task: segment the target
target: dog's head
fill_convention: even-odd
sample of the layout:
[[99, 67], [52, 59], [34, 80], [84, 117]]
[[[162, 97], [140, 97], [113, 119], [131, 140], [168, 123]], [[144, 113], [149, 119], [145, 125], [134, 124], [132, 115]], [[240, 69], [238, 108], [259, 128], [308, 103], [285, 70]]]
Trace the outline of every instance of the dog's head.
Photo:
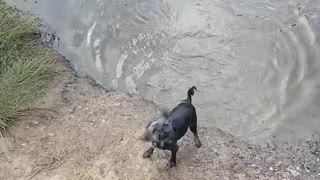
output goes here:
[[173, 129], [170, 122], [166, 117], [162, 116], [162, 117], [156, 119], [150, 122], [146, 128], [146, 130], [144, 134], [144, 140], [150, 142], [150, 141], [155, 143], [162, 147], [167, 143], [172, 143]]

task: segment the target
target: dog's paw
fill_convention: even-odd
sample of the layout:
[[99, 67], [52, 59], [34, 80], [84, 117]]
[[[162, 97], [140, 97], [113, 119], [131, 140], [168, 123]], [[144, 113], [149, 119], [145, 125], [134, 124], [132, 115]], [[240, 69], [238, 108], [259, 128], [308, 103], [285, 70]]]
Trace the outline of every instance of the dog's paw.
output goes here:
[[167, 164], [167, 168], [172, 168], [176, 166], [176, 163], [174, 162], [170, 162]]
[[195, 146], [198, 148], [202, 147], [201, 146], [201, 141], [197, 138], [195, 138], [194, 143], [195, 141]]
[[148, 149], [148, 150], [143, 153], [143, 158], [150, 158], [153, 153], [153, 150]]

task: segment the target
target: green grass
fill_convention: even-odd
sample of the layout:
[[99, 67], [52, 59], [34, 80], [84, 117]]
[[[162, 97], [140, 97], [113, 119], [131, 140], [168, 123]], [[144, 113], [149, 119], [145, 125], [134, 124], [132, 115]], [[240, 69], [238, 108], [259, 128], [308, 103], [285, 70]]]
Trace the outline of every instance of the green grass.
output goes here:
[[6, 128], [22, 114], [22, 110], [28, 108], [30, 104], [42, 94], [52, 79], [54, 74], [54, 53], [49, 47], [42, 43], [40, 43], [39, 36], [40, 33], [38, 29], [41, 25], [40, 21], [18, 11], [14, 8], [9, 7], [1, 0], [0, 1], [0, 133], [5, 132]]

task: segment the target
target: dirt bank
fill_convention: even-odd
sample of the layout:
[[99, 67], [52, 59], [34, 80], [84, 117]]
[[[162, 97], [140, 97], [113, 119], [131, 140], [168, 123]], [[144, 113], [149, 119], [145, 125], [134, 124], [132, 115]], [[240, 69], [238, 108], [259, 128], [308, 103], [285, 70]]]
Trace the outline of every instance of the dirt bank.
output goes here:
[[212, 128], [200, 128], [200, 135], [203, 145], [200, 149], [194, 147], [192, 135], [189, 131], [186, 137], [180, 140], [180, 150], [178, 154], [178, 166], [173, 169], [167, 169], [166, 166], [170, 153], [158, 150], [150, 160], [143, 159], [142, 154], [149, 145], [140, 140], [144, 127], [148, 121], [157, 115], [158, 111], [157, 106], [138, 97], [126, 95], [119, 92], [105, 90], [87, 78], [79, 77], [66, 65], [60, 61], [57, 65], [59, 72], [59, 76], [44, 98], [39, 100], [33, 107], [40, 108], [28, 112], [26, 116], [21, 118], [18, 124], [9, 129], [9, 135], [5, 140], [1, 140], [0, 153], [0, 179], [55, 179], [59, 180], [68, 179], [154, 179], [278, 179], [320, 179], [319, 161], [320, 155], [319, 145], [314, 141], [307, 142], [298, 147], [289, 146], [264, 148], [249, 145], [218, 129]]

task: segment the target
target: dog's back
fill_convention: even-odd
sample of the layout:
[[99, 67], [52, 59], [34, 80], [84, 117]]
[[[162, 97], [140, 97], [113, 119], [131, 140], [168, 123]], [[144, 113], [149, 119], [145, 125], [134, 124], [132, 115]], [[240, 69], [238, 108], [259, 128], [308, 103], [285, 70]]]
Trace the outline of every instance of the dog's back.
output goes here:
[[188, 90], [188, 95], [186, 100], [179, 104], [173, 109], [168, 118], [171, 122], [172, 124], [172, 126], [176, 134], [176, 141], [178, 140], [185, 134], [189, 127], [192, 120], [192, 119], [196, 118], [196, 112], [195, 108], [192, 104], [192, 100], [191, 96], [195, 95], [194, 94], [194, 90], [197, 90], [195, 86], [194, 86]]

